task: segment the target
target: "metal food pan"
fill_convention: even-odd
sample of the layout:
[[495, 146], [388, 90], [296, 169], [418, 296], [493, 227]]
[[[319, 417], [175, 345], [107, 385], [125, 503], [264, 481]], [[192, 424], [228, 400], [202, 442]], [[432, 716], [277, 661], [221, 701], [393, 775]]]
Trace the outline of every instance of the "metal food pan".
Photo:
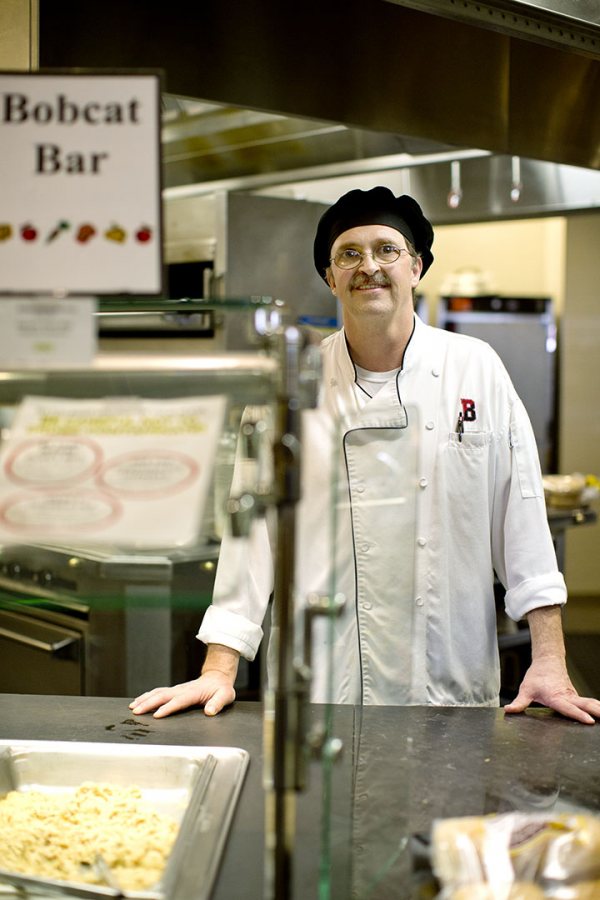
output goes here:
[[110, 783], [122, 787], [137, 786], [145, 800], [158, 812], [173, 817], [179, 824], [179, 830], [161, 880], [150, 890], [126, 892], [111, 886], [79, 885], [0, 871], [0, 882], [36, 896], [129, 897], [150, 900], [201, 900], [210, 894], [249, 760], [248, 752], [238, 748], [167, 746], [130, 747], [117, 744], [38, 741], [0, 740], [0, 795], [10, 790], [37, 791], [52, 794], [74, 791], [84, 781]]

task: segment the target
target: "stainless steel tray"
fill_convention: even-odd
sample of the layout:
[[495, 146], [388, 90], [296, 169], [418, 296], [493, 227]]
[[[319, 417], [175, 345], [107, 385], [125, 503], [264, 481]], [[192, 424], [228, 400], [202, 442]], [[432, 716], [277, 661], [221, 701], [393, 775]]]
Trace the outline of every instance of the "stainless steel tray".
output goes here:
[[0, 740], [0, 794], [12, 790], [55, 793], [73, 790], [84, 781], [106, 782], [121, 786], [137, 785], [146, 801], [160, 813], [169, 814], [181, 825], [161, 880], [149, 891], [122, 891], [106, 886], [82, 885], [0, 872], [0, 896], [10, 895], [14, 887], [18, 895], [100, 897], [128, 897], [151, 900], [202, 900], [210, 894], [249, 760], [247, 752], [237, 748], [168, 746], [128, 747], [119, 744]]

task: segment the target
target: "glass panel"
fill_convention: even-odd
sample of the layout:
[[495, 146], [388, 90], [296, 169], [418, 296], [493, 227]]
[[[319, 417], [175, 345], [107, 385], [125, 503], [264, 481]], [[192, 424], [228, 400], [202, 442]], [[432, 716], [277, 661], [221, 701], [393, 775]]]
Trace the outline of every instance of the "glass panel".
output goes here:
[[[418, 443], [419, 430], [417, 409], [402, 409], [389, 421], [370, 414], [368, 405], [359, 415], [347, 416], [333, 423], [322, 410], [305, 414], [303, 453], [306, 491], [300, 506], [300, 531], [306, 546], [299, 545], [301, 581], [308, 581], [312, 592], [319, 589], [319, 576], [331, 603], [329, 615], [320, 616], [313, 625], [313, 701], [325, 704], [314, 711], [321, 734], [321, 770], [317, 776], [322, 792], [319, 883], [318, 898], [375, 896], [378, 884], [396, 870], [400, 878], [408, 862], [408, 836], [400, 823], [396, 831], [382, 830], [374, 810], [373, 790], [384, 790], [386, 782], [379, 763], [378, 744], [381, 737], [362, 728], [362, 706], [410, 704], [413, 674], [413, 629]], [[399, 766], [406, 762], [407, 748], [399, 748]], [[339, 740], [345, 745], [339, 757]], [[328, 516], [322, 507], [330, 503]]]
[[[262, 445], [248, 433], [241, 479], [233, 485], [233, 461], [242, 419], [246, 425], [255, 411], [273, 405], [279, 385], [277, 359], [255, 354], [202, 355], [200, 347], [190, 344], [189, 356], [177, 357], [161, 352], [135, 354], [127, 347], [121, 356], [99, 356], [93, 367], [80, 371], [0, 371], [0, 514], [0, 611], [4, 624], [3, 641], [10, 639], [10, 652], [0, 652], [0, 682], [3, 691], [132, 698], [158, 685], [181, 683], [199, 675], [202, 647], [195, 637], [205, 609], [210, 602], [220, 539], [228, 528], [240, 533], [238, 577], [248, 577], [246, 528], [253, 522], [243, 502], [236, 511], [227, 505], [230, 494], [269, 498], [271, 473]], [[148, 520], [113, 540], [109, 534], [70, 531], [70, 541], [57, 542], [56, 515], [34, 529], [7, 530], [7, 502], [13, 495], [56, 500], [56, 486], [77, 505], [86, 489], [131, 505]], [[193, 527], [181, 541], [180, 521], [171, 500], [185, 500], [190, 477], [204, 471], [211, 491], [189, 498], [199, 506]], [[211, 862], [214, 877], [241, 782], [240, 776], [224, 817], [207, 807], [207, 815], [223, 829]], [[119, 440], [122, 466], [107, 468], [108, 441]], [[192, 435], [215, 437], [211, 447], [183, 444]], [[228, 785], [212, 785], [208, 793], [226, 799]], [[196, 879], [199, 896], [210, 889], [211, 877]], [[203, 421], [187, 415], [191, 408], [207, 410]], [[162, 529], [160, 542], [147, 539], [157, 526]], [[192, 896], [194, 890], [186, 883], [181, 895]], [[45, 430], [60, 439], [44, 441]], [[132, 447], [141, 435], [143, 449]], [[156, 438], [161, 453], [151, 450]]]
[[[380, 833], [363, 808], [364, 795], [377, 783], [377, 735], [360, 729], [362, 704], [410, 703], [418, 423], [415, 410], [396, 409], [395, 419], [332, 415], [322, 408], [302, 412], [302, 493], [296, 521], [294, 652], [297, 661], [312, 662], [311, 706], [307, 711], [310, 742], [321, 759], [309, 766], [308, 792], [321, 798], [320, 822], [314, 822], [314, 800], [303, 806], [303, 792], [286, 788], [287, 818], [298, 852], [294, 872], [298, 896], [305, 894], [301, 856], [312, 851], [320, 859], [317, 889], [319, 898], [369, 896], [383, 874], [403, 861], [403, 833]], [[250, 578], [244, 534], [252, 521], [264, 529], [263, 505], [273, 519], [273, 469], [268, 438], [273, 432], [275, 398], [282, 387], [276, 360], [264, 356], [226, 354], [214, 359], [204, 354], [179, 358], [157, 354], [103, 358], [86, 371], [29, 371], [0, 373], [0, 425], [6, 447], [17, 408], [24, 396], [102, 401], [111, 398], [159, 401], [226, 396], [225, 423], [218, 444], [209, 498], [196, 540], [185, 546], [140, 547], [135, 534], [116, 545], [84, 541], [60, 546], [45, 534], [0, 547], [0, 587], [3, 609], [24, 608], [44, 620], [59, 609], [82, 622], [93, 639], [77, 664], [82, 694], [105, 696], [134, 696], [156, 685], [184, 681], [198, 674], [196, 633], [203, 610], [210, 601], [219, 542], [226, 530], [236, 528], [242, 538], [236, 577]], [[252, 508], [227, 504], [230, 494], [237, 500], [251, 494], [257, 502]], [[312, 651], [307, 658], [305, 609], [318, 610], [310, 616]], [[287, 708], [294, 731], [298, 693]], [[378, 852], [362, 853], [377, 837]], [[265, 724], [268, 731], [270, 706], [267, 696]], [[234, 453], [242, 456], [234, 477]], [[49, 693], [60, 692], [49, 682]], [[311, 819], [303, 818], [311, 805]]]
[[[52, 622], [54, 616], [69, 616], [84, 636], [85, 647], [78, 657], [66, 647], [52, 656], [56, 680], [31, 677], [27, 687], [16, 667], [9, 668], [0, 661], [0, 678], [5, 690], [62, 693], [62, 669], [77, 668], [69, 693], [103, 696], [135, 696], [159, 684], [175, 684], [197, 676], [203, 651], [195, 636], [211, 596], [232, 471], [232, 453], [243, 411], [250, 405], [272, 403], [277, 389], [277, 361], [255, 353], [204, 356], [198, 351], [178, 358], [164, 353], [124, 353], [118, 356], [100, 355], [88, 370], [14, 370], [0, 373], [0, 449], [5, 463], [18, 410], [26, 397], [40, 398], [37, 403], [64, 404], [65, 400], [114, 413], [116, 408], [144, 413], [146, 424], [154, 426], [153, 411], [160, 407], [163, 420], [172, 404], [204, 404], [212, 397], [226, 397], [223, 428], [214, 458], [193, 452], [193, 466], [185, 462], [181, 439], [175, 432], [160, 439], [177, 461], [169, 476], [161, 456], [149, 470], [144, 454], [120, 470], [108, 470], [101, 492], [116, 496], [120, 493], [153, 523], [165, 525], [160, 545], [148, 546], [135, 527], [112, 541], [109, 531], [91, 536], [83, 528], [68, 539], [58, 538], [53, 520], [30, 531], [21, 527], [8, 531], [3, 521], [0, 554], [0, 606], [12, 615], [26, 614], [37, 621]], [[156, 491], [140, 491], [141, 479], [153, 487], [166, 476], [178, 482], [169, 502], [185, 498], [186, 477], [203, 469], [210, 489], [201, 500], [202, 511], [184, 542], [177, 541], [178, 522], [172, 509], [164, 511]], [[98, 485], [97, 459], [89, 448], [104, 443], [97, 417], [88, 434], [83, 426], [73, 446], [81, 452], [71, 453], [68, 440], [47, 470], [58, 482], [70, 466], [95, 489]], [[11, 459], [12, 480], [1, 470], [9, 498], [33, 493], [43, 501], [50, 492], [34, 484], [35, 491], [26, 484], [28, 472], [35, 483], [43, 458], [32, 450], [24, 438], [25, 452]], [[241, 697], [256, 676], [242, 663], [239, 680]], [[38, 672], [45, 667], [46, 657], [40, 648]], [[134, 475], [129, 492], [121, 476]], [[84, 482], [69, 488], [77, 499]]]

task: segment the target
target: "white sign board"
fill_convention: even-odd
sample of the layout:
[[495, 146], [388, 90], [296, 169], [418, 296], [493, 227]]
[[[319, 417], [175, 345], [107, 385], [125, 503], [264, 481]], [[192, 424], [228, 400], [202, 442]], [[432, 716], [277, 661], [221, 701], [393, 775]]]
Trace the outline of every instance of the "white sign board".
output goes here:
[[226, 405], [225, 396], [156, 400], [123, 397], [98, 400], [28, 397], [22, 401], [0, 450], [0, 543], [18, 543], [36, 541], [100, 545], [146, 549], [182, 547], [196, 542], [201, 532]]
[[97, 333], [93, 316], [96, 306], [95, 298], [62, 299], [36, 296], [29, 298], [1, 298], [0, 303], [0, 358], [4, 369], [27, 368], [50, 369], [79, 368], [91, 365], [97, 348]]
[[0, 146], [2, 150], [0, 173], [0, 293], [159, 294], [162, 289], [161, 176], [160, 161], [160, 80], [158, 75], [34, 74], [0, 74]]

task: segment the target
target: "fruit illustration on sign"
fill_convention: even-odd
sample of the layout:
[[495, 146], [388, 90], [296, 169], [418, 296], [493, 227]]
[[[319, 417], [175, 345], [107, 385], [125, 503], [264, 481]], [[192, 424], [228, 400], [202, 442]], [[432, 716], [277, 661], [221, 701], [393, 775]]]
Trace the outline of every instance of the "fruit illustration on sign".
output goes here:
[[126, 231], [121, 227], [113, 223], [113, 225], [103, 233], [106, 239], [119, 243], [123, 243], [126, 239], [127, 235]]
[[22, 239], [26, 241], [34, 241], [37, 237], [37, 231], [31, 223], [27, 223], [22, 226], [20, 230]]
[[83, 223], [85, 224], [80, 225], [76, 234], [76, 240], [80, 243], [86, 243], [96, 234], [96, 230], [94, 226], [88, 223]]
[[135, 235], [137, 241], [142, 243], [146, 243], [150, 241], [152, 237], [152, 230], [150, 226], [146, 225], [142, 225], [137, 231]]
[[0, 223], [0, 241], [4, 241], [10, 239], [12, 236], [12, 226], [7, 223]]
[[63, 232], [70, 228], [70, 223], [65, 220], [60, 220], [54, 229], [50, 232], [46, 238], [46, 243], [49, 243], [53, 241]]

